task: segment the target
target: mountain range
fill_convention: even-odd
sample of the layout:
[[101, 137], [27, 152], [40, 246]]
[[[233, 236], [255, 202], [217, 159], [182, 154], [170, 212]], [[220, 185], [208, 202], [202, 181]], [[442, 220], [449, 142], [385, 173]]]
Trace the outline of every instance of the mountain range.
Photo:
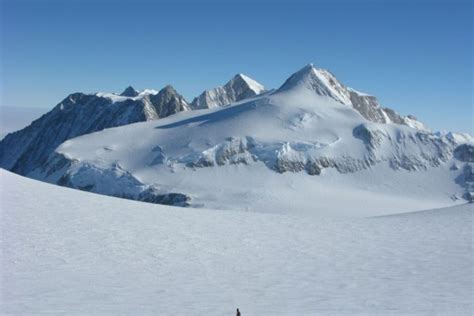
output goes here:
[[391, 201], [397, 211], [446, 206], [472, 197], [474, 142], [468, 134], [433, 133], [412, 115], [402, 116], [395, 111], [381, 106], [375, 97], [345, 86], [332, 73], [309, 64], [293, 74], [277, 89], [267, 90], [256, 81], [242, 74], [235, 75], [226, 85], [205, 91], [189, 103], [170, 85], [158, 91], [152, 90], [137, 91], [130, 86], [119, 95], [109, 93], [71, 94], [50, 111], [24, 129], [8, 135], [0, 143], [0, 166], [17, 173], [48, 182], [103, 194], [155, 203], [225, 209], [242, 209], [276, 212], [312, 211], [316, 205], [324, 206], [326, 213], [341, 212], [348, 204], [364, 202], [360, 209], [362, 215], [375, 215]]

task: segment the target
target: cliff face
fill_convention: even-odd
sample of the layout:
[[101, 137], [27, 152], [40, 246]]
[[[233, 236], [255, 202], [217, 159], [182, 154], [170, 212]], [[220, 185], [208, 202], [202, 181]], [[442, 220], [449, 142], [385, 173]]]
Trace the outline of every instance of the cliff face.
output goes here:
[[252, 79], [242, 74], [237, 74], [228, 82], [223, 86], [217, 87], [213, 89], [207, 90], [193, 100], [192, 107], [196, 109], [211, 108], [225, 106], [235, 102], [261, 94], [265, 90], [264, 86]]
[[129, 87], [120, 96], [100, 93], [94, 94], [75, 93], [68, 96], [49, 112], [44, 115], [22, 130], [7, 135], [0, 143], [0, 167], [25, 175], [43, 164], [54, 149], [68, 139], [109, 128], [133, 123], [158, 119], [182, 111], [187, 111], [189, 107], [185, 100], [172, 87], [168, 86], [157, 93], [153, 91], [146, 91], [140, 94], [135, 94], [133, 88]]

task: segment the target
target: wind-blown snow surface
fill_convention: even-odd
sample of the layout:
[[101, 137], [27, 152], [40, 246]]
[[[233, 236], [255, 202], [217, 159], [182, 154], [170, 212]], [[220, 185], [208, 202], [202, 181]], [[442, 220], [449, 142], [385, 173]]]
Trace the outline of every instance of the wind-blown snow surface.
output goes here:
[[472, 313], [473, 281], [473, 209], [472, 204], [450, 208], [375, 218], [342, 219], [318, 217], [176, 208], [125, 200], [73, 190], [32, 180], [1, 170], [1, 300], [0, 310], [2, 314], [54, 314], [191, 315], [232, 315], [239, 306], [243, 315], [362, 314], [420, 315], [425, 314], [467, 315]]

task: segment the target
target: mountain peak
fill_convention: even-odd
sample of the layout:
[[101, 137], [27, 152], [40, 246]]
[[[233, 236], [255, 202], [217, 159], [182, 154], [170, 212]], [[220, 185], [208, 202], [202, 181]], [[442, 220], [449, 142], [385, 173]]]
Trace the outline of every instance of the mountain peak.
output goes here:
[[177, 92], [172, 85], [169, 84], [165, 86], [165, 87], [160, 90], [160, 92], [161, 92], [165, 93], [163, 92], [174, 94], [178, 94]]
[[299, 70], [290, 76], [278, 90], [280, 92], [305, 89], [314, 92], [319, 95], [330, 97], [343, 104], [350, 104], [350, 98], [349, 93], [346, 87], [336, 79], [334, 75], [330, 72], [328, 70], [317, 68], [311, 63], [309, 63]]
[[309, 63], [305, 65], [301, 70], [303, 70], [310, 71], [314, 69], [315, 70], [317, 69], [314, 65], [313, 63]]
[[257, 94], [259, 94], [265, 90], [264, 86], [258, 82], [253, 79], [242, 73], [239, 73], [234, 76], [232, 80], [227, 83], [230, 84], [236, 81], [243, 82], [253, 91]]
[[167, 85], [156, 94], [151, 96], [150, 100], [159, 118], [164, 117], [177, 113], [181, 111], [185, 111], [189, 110], [189, 106], [186, 100], [175, 90], [173, 86]]
[[194, 99], [191, 106], [198, 109], [203, 108], [209, 108], [225, 106], [238, 101], [255, 96], [265, 91], [264, 86], [251, 78], [241, 73], [238, 73], [229, 81], [223, 86], [221, 86], [208, 90], [204, 91], [201, 95]]
[[132, 86], [128, 86], [120, 95], [121, 96], [130, 97], [134, 97], [138, 95], [139, 94], [137, 90], [135, 90]]

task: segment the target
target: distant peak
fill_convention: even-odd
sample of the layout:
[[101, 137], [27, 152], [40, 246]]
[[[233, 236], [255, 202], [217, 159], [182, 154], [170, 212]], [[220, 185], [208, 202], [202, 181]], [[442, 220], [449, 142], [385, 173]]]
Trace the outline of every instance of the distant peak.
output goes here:
[[176, 99], [181, 100], [186, 103], [187, 103], [183, 96], [177, 92], [175, 88], [171, 85], [168, 84], [159, 91], [158, 94], [156, 94], [155, 98], [161, 99], [159, 98], [172, 99]]
[[242, 73], [238, 73], [225, 85], [232, 85], [233, 82], [242, 82], [244, 83], [252, 90], [257, 94], [259, 94], [265, 90], [264, 86], [255, 80], [246, 75]]
[[313, 63], [309, 63], [303, 67], [298, 71], [295, 74], [307, 75], [308, 74], [316, 72], [324, 69], [319, 69], [315, 67]]
[[237, 74], [232, 78], [235, 79], [240, 79], [245, 81], [248, 80], [254, 80], [242, 73], [239, 73]]
[[160, 92], [161, 92], [165, 93], [164, 92], [173, 94], [177, 94], [177, 92], [173, 86], [169, 84], [167, 85], [163, 88], [162, 88]]
[[128, 86], [120, 95], [120, 96], [129, 97], [134, 97], [138, 95], [140, 93], [131, 86]]

